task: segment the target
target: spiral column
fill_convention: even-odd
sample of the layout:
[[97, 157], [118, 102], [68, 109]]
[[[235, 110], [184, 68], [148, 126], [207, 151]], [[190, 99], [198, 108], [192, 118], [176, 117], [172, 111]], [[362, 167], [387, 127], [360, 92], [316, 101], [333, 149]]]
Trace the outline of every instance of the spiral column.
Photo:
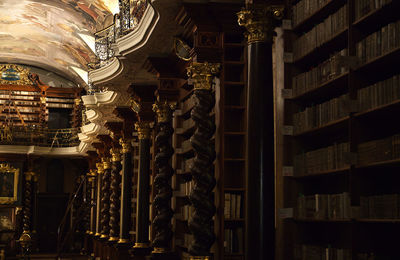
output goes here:
[[108, 158], [102, 158], [103, 168], [104, 170], [102, 178], [101, 194], [102, 192], [101, 203], [102, 207], [101, 208], [101, 234], [100, 238], [103, 239], [108, 239], [109, 237], [110, 228], [109, 224], [110, 218], [110, 186], [111, 166], [110, 159]]
[[34, 187], [34, 183], [37, 182], [37, 176], [33, 171], [25, 172], [25, 192], [24, 196], [23, 219], [23, 232], [19, 240], [24, 253], [25, 254], [31, 250], [32, 242], [32, 215], [32, 200]]
[[96, 196], [95, 197], [96, 189], [96, 171], [95, 169], [91, 169], [89, 173], [87, 174], [88, 178], [88, 189], [90, 193], [88, 194], [90, 203], [90, 212], [89, 229], [87, 233], [90, 235], [94, 235], [95, 233], [95, 228], [96, 210], [95, 206]]
[[120, 211], [120, 202], [121, 188], [120, 190], [121, 177], [120, 173], [122, 168], [121, 161], [121, 157], [119, 149], [113, 147], [110, 151], [112, 156], [111, 179], [111, 185], [110, 208], [110, 213], [109, 228], [110, 226], [109, 235], [109, 242], [118, 242], [119, 238], [119, 233], [120, 227], [119, 229]]
[[169, 253], [170, 249], [170, 243], [172, 236], [171, 220], [173, 213], [170, 203], [172, 195], [171, 178], [174, 172], [173, 168], [171, 166], [170, 161], [174, 151], [171, 142], [173, 132], [172, 121], [172, 114], [175, 103], [163, 102], [156, 102], [153, 107], [154, 112], [157, 114], [157, 123], [156, 130], [157, 134], [155, 140], [155, 175], [154, 182], [156, 194], [153, 203], [155, 210], [155, 216], [153, 220], [153, 227], [155, 232], [155, 236], [152, 242], [154, 249], [152, 253], [154, 255], [160, 255]]
[[194, 86], [194, 106], [191, 112], [191, 117], [195, 123], [196, 127], [195, 133], [190, 139], [195, 155], [193, 164], [190, 169], [194, 183], [194, 187], [189, 196], [190, 201], [193, 207], [193, 213], [192, 217], [189, 221], [189, 227], [190, 231], [193, 235], [193, 241], [189, 248], [191, 259], [209, 259], [211, 254], [210, 249], [215, 240], [215, 235], [213, 229], [213, 217], [216, 210], [213, 199], [213, 192], [216, 182], [214, 175], [213, 161], [215, 160], [215, 148], [211, 141], [216, 128], [215, 123], [210, 114], [215, 104], [215, 98], [212, 92], [212, 82], [214, 77], [219, 71], [220, 64], [200, 63], [194, 62], [187, 70], [188, 75], [193, 80]]

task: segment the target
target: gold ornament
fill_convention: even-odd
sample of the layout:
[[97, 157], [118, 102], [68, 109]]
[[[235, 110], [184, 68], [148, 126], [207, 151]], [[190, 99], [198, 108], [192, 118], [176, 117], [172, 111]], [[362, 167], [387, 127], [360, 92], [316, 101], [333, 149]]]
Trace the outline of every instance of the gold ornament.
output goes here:
[[110, 159], [105, 157], [103, 159], [102, 157], [103, 168], [104, 170], [112, 168], [111, 167]]
[[237, 13], [238, 19], [238, 24], [246, 28], [247, 32], [245, 32], [245, 35], [249, 44], [257, 42], [272, 42], [273, 36], [273, 31], [277, 20], [279, 20], [283, 18], [284, 7], [282, 6], [270, 5], [272, 6], [253, 4], [251, 4]]
[[116, 162], [121, 161], [121, 159], [120, 150], [116, 148], [112, 148], [111, 150], [110, 148], [110, 152], [112, 156], [112, 162]]
[[96, 163], [96, 165], [97, 171], [99, 175], [103, 173], [104, 172], [104, 168], [103, 163]]
[[141, 122], [136, 122], [135, 125], [135, 130], [139, 131], [138, 132], [138, 136], [139, 140], [146, 139], [150, 139], [151, 131], [151, 129], [150, 122], [143, 121]]
[[123, 154], [131, 152], [131, 140], [127, 139], [120, 138], [119, 141], [119, 142], [122, 147], [122, 152]]
[[176, 102], [170, 102], [166, 101], [162, 102], [158, 101], [154, 104], [153, 105], [153, 110], [157, 115], [157, 122], [159, 123], [163, 123], [168, 122], [172, 120], [172, 113], [176, 106]]
[[218, 63], [211, 63], [205, 62], [203, 63], [193, 62], [192, 65], [187, 68], [187, 75], [193, 79], [194, 87], [195, 90], [201, 90], [199, 89], [207, 90], [211, 90], [212, 88], [212, 83], [214, 76], [218, 74], [220, 70], [220, 64]]

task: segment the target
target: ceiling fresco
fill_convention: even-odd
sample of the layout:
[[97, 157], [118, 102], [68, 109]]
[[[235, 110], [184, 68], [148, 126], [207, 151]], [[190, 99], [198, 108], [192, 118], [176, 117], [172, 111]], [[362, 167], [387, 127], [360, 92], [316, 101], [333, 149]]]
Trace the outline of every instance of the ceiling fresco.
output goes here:
[[87, 44], [80, 38], [79, 34], [85, 34], [92, 35], [108, 16], [112, 15], [118, 7], [118, 0], [0, 0], [0, 62], [18, 63], [37, 66], [54, 71], [81, 83], [80, 77], [70, 68], [73, 66], [85, 70], [87, 69], [87, 64], [93, 61], [95, 56]]

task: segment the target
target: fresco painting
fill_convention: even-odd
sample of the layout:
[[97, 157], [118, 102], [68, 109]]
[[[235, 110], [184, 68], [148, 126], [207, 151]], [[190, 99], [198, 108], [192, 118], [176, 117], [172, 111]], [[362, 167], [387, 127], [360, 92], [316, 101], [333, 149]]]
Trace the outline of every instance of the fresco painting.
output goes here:
[[79, 37], [78, 33], [84, 34], [93, 35], [96, 30], [115, 10], [118, 5], [118, 0], [17, 0], [0, 0], [0, 57], [0, 62], [9, 62], [10, 60], [24, 64], [37, 66], [41, 64], [50, 67], [70, 78], [78, 80], [78, 76], [68, 67], [73, 66], [86, 70], [87, 64], [94, 61], [95, 55], [82, 39]]

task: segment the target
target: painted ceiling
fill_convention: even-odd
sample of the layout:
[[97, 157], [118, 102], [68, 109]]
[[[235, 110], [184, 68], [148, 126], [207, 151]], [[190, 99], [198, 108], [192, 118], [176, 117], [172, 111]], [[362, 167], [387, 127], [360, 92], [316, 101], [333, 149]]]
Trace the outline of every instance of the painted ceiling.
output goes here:
[[0, 0], [0, 63], [17, 63], [38, 66], [56, 72], [73, 80], [82, 83], [79, 77], [71, 67], [77, 67], [87, 71], [87, 63], [94, 61], [95, 55], [89, 47], [81, 38], [79, 34], [93, 35], [96, 30], [118, 7], [118, 0]]

